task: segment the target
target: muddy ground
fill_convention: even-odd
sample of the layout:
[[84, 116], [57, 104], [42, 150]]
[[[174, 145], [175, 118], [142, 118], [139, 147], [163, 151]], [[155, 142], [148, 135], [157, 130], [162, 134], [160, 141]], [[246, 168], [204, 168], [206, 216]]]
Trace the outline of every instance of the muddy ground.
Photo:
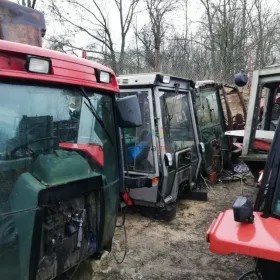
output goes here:
[[[209, 202], [186, 201], [179, 202], [177, 217], [169, 224], [146, 218], [137, 213], [128, 213], [126, 223], [128, 247], [128, 253], [122, 265], [117, 264], [115, 258], [121, 261], [123, 254], [123, 230], [117, 228], [113, 246], [113, 250], [109, 258], [109, 262], [105, 261], [91, 279], [96, 280], [178, 280], [217, 280], [236, 279], [243, 273], [253, 268], [253, 262], [251, 258], [239, 256], [222, 256], [213, 254], [209, 252], [207, 243], [205, 239], [205, 233], [208, 226], [218, 213], [226, 209], [231, 207], [234, 200], [241, 193], [241, 187], [240, 182], [226, 184], [220, 184], [211, 188], [209, 192]], [[256, 191], [254, 187], [243, 185], [244, 195], [248, 196], [253, 199]], [[83, 280], [87, 280], [89, 276], [85, 276], [85, 267], [81, 267], [76, 279]], [[83, 270], [82, 274], [79, 273]]]

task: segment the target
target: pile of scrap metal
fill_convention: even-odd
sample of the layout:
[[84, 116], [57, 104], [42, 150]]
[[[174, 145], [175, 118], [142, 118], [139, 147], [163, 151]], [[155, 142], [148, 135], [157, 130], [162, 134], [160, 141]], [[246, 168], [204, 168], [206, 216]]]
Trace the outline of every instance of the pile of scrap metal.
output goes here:
[[[251, 172], [257, 180], [259, 173], [259, 171], [263, 169], [267, 160], [267, 156], [270, 149], [272, 140], [277, 126], [280, 113], [280, 93], [279, 89], [280, 85], [280, 65], [273, 65], [253, 72], [252, 86], [251, 88], [245, 130], [230, 131], [226, 134], [235, 137], [243, 137], [243, 142], [240, 146], [242, 153], [240, 157], [248, 166]], [[235, 82], [238, 86], [239, 83], [238, 76], [237, 74]]]
[[[274, 65], [263, 69], [254, 71], [246, 124], [243, 144], [242, 154], [241, 158], [245, 161], [256, 178], [257, 178], [260, 170], [265, 169], [259, 177], [258, 184], [258, 193], [254, 205], [247, 198], [242, 196], [237, 199], [233, 205], [232, 209], [227, 210], [219, 215], [212, 223], [209, 228], [206, 235], [210, 251], [217, 254], [229, 255], [230, 254], [239, 254], [253, 257], [255, 261], [255, 268], [238, 278], [239, 280], [248, 279], [254, 275], [254, 279], [273, 280], [279, 280], [280, 258], [280, 236], [279, 232], [280, 220], [280, 181], [279, 177], [280, 165], [280, 151], [278, 147], [280, 139], [280, 128], [279, 124], [280, 110], [279, 97], [280, 75], [280, 66]], [[264, 103], [262, 98], [265, 91]]]

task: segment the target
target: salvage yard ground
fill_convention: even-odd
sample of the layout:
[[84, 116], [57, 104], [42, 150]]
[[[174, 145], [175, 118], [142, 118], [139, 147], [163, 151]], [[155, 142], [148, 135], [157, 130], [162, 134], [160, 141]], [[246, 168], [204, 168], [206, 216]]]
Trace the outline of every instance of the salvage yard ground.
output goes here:
[[[137, 213], [128, 213], [126, 222], [128, 243], [128, 254], [123, 264], [119, 265], [116, 263], [115, 258], [122, 260], [124, 244], [122, 229], [117, 229], [114, 241], [113, 250], [108, 262], [104, 262], [94, 276], [89, 277], [88, 267], [84, 265], [80, 267], [75, 279], [80, 280], [163, 280], [235, 280], [243, 273], [253, 268], [253, 259], [241, 256], [223, 256], [212, 254], [208, 249], [208, 245], [205, 239], [205, 233], [208, 226], [218, 213], [226, 209], [231, 207], [235, 199], [240, 193], [240, 182], [234, 182], [229, 184], [221, 184], [211, 187], [208, 202], [186, 201], [179, 202], [179, 207], [177, 216], [175, 220], [168, 224], [143, 217]], [[255, 195], [256, 191], [255, 187], [243, 185], [245, 195], [253, 199]]]

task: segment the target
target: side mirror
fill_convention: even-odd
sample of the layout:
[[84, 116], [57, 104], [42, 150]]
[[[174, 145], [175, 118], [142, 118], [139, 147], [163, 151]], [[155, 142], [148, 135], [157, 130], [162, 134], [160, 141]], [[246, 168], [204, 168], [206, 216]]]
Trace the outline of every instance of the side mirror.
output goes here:
[[166, 153], [164, 156], [165, 161], [165, 165], [169, 167], [171, 167], [173, 164], [172, 155], [170, 153]]
[[253, 206], [251, 202], [248, 198], [241, 196], [239, 197], [238, 197], [233, 205], [234, 220], [237, 222], [244, 223], [254, 223]]
[[117, 100], [117, 105], [118, 123], [120, 128], [127, 128], [138, 127], [142, 125], [142, 119], [139, 102], [137, 97], [136, 95], [133, 95], [129, 96], [123, 97]]
[[243, 71], [242, 72], [235, 75], [234, 76], [234, 84], [239, 87], [242, 87], [246, 86], [247, 82], [248, 82], [248, 78], [247, 75], [245, 75]]

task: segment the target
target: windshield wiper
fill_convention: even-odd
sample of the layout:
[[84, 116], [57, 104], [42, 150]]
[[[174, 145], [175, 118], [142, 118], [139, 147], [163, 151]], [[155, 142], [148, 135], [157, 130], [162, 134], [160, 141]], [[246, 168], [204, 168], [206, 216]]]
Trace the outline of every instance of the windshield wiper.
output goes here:
[[96, 119], [103, 130], [106, 134], [112, 145], [114, 145], [113, 141], [108, 131], [105, 126], [103, 121], [98, 115], [98, 114], [95, 109], [90, 99], [87, 94], [87, 93], [83, 87], [80, 87], [81, 92], [80, 90], [82, 96], [88, 101], [86, 103], [84, 100], [84, 103]]

